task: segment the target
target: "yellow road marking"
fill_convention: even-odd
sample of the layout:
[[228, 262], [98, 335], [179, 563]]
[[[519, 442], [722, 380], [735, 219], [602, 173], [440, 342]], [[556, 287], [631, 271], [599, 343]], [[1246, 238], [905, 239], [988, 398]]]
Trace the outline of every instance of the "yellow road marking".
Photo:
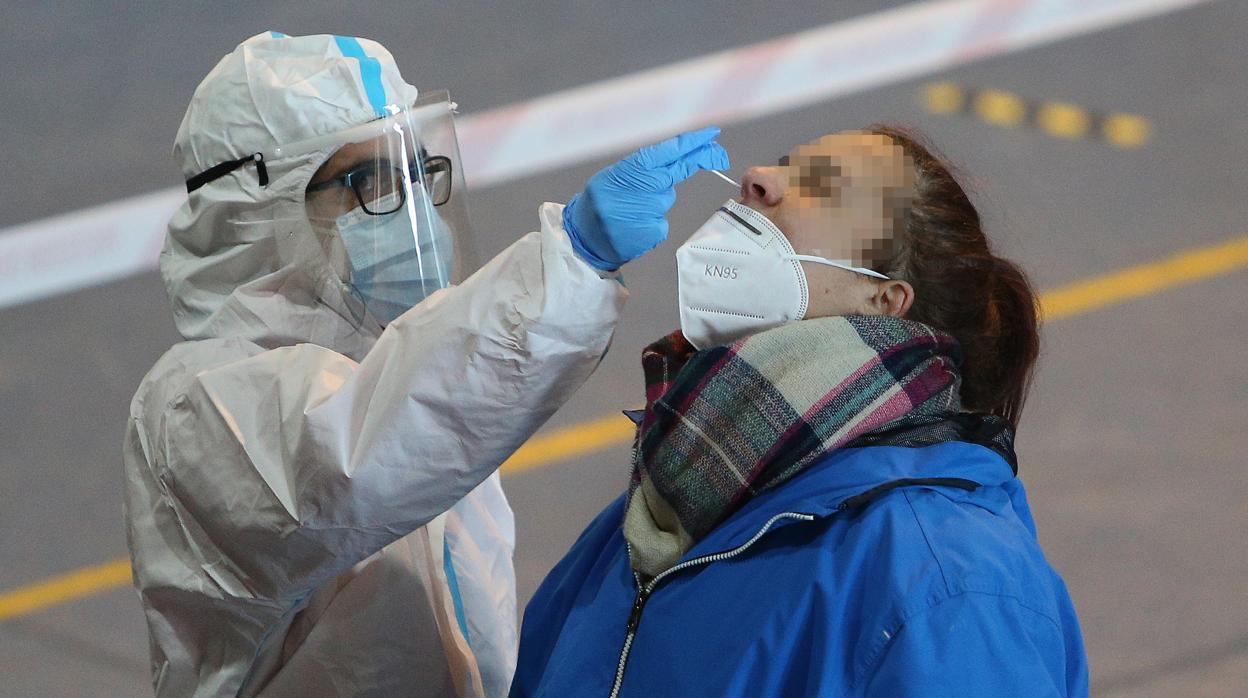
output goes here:
[[1010, 128], [1020, 126], [1025, 121], [1028, 111], [1027, 105], [1018, 95], [1008, 92], [997, 90], [983, 90], [975, 99], [975, 113], [984, 121], [998, 126]]
[[926, 85], [923, 91], [923, 102], [928, 111], [938, 114], [953, 114], [959, 112], [964, 108], [966, 96], [964, 90], [957, 84], [950, 82], [937, 82]]
[[933, 114], [948, 116], [967, 113], [986, 123], [1005, 128], [1014, 128], [1030, 125], [1055, 138], [1069, 141], [1096, 136], [1115, 148], [1130, 149], [1141, 147], [1151, 139], [1152, 127], [1148, 120], [1138, 115], [1120, 112], [1102, 113], [1074, 104], [1056, 101], [1031, 103], [1016, 93], [994, 89], [975, 90], [950, 81], [936, 81], [925, 84], [920, 90], [919, 100], [924, 109]]
[[131, 571], [129, 559], [121, 558], [110, 562], [80, 569], [23, 586], [0, 595], [0, 621], [14, 617], [30, 614], [58, 604], [70, 601], [130, 583]]
[[1147, 120], [1137, 115], [1120, 113], [1107, 115], [1102, 125], [1102, 134], [1109, 143], [1121, 148], [1134, 148], [1139, 147], [1148, 141], [1151, 136], [1151, 128]]
[[1077, 282], [1041, 294], [1042, 313], [1046, 321], [1087, 312], [1109, 305], [1157, 293], [1173, 287], [1232, 272], [1248, 266], [1248, 235], [1212, 246], [1183, 252], [1159, 261], [1140, 265], [1085, 281]]
[[502, 475], [515, 475], [559, 461], [594, 452], [632, 439], [635, 431], [634, 423], [618, 412], [609, 416], [573, 425], [535, 436], [513, 454], [501, 467]]
[[[1042, 293], [1039, 298], [1044, 322], [1089, 312], [1110, 305], [1158, 293], [1170, 288], [1229, 273], [1248, 267], [1248, 235], [1212, 246], [1186, 251], [1156, 262], [1144, 264]], [[628, 442], [635, 432], [631, 421], [618, 413], [534, 436], [502, 465], [502, 474], [511, 476]], [[129, 559], [121, 558], [100, 565], [84, 568], [17, 588], [0, 594], [0, 621], [37, 612], [46, 608], [110, 590], [128, 584], [131, 578]]]
[[1036, 113], [1036, 121], [1040, 128], [1054, 137], [1073, 140], [1084, 137], [1091, 127], [1091, 118], [1085, 110], [1076, 105], [1058, 102], [1050, 102], [1040, 106]]

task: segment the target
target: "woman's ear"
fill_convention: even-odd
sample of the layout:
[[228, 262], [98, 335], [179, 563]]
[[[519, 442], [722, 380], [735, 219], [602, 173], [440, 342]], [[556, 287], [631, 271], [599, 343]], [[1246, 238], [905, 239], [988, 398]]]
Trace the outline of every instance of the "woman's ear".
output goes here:
[[873, 312], [880, 315], [888, 315], [896, 317], [905, 317], [914, 301], [914, 289], [908, 282], [901, 280], [882, 280], [874, 283], [874, 290], [871, 297], [868, 301]]

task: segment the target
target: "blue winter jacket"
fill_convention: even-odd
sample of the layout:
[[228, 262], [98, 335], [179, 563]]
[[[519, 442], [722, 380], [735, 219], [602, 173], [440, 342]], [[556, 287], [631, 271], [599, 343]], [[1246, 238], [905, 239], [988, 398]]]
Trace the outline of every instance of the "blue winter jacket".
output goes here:
[[625, 498], [617, 499], [590, 524], [529, 602], [524, 618], [513, 696], [635, 696], [1077, 696], [1089, 692], [1086, 659], [1074, 608], [1062, 580], [1044, 559], [1021, 484], [1003, 455], [980, 444], [951, 441], [922, 447], [873, 446], [836, 451], [784, 485], [755, 497], [696, 545], [676, 567], [640, 588], [633, 574], [621, 529]]

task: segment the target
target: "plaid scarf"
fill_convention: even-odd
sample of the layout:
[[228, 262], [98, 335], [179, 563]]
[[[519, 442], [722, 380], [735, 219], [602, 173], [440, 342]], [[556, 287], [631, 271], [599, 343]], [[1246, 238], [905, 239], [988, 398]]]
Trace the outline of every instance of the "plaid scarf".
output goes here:
[[652, 577], [673, 566], [694, 544], [757, 493], [781, 485], [830, 452], [863, 435], [959, 410], [961, 350], [953, 337], [916, 322], [888, 316], [840, 316], [801, 321], [743, 338], [728, 346], [696, 351], [678, 330], [646, 348], [641, 359], [646, 380], [646, 407], [638, 426], [624, 530], [634, 569]]

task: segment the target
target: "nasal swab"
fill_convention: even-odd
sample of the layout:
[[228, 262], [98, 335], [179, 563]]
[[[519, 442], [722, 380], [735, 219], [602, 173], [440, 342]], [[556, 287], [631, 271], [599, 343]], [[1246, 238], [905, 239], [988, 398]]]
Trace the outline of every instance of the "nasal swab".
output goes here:
[[740, 189], [740, 185], [722, 172], [721, 171], [710, 169], [712, 170], [706, 170], [738, 189]]

